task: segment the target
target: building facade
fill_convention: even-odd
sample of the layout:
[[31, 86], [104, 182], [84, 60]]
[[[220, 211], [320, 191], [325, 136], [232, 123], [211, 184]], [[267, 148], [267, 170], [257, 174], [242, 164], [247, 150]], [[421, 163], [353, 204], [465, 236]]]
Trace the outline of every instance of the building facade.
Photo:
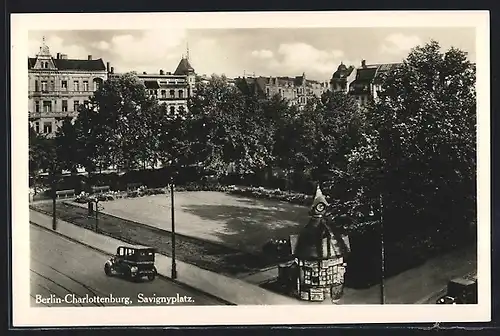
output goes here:
[[365, 106], [371, 99], [376, 99], [382, 88], [382, 84], [384, 75], [396, 69], [402, 65], [402, 63], [366, 64], [366, 60], [363, 60], [360, 67], [356, 68], [352, 66], [348, 67], [341, 63], [336, 72], [333, 73], [330, 83], [330, 87], [333, 92], [344, 92], [354, 97], [360, 106]]
[[[196, 93], [196, 74], [187, 57], [182, 57], [176, 69], [173, 73], [162, 70], [155, 74], [148, 73], [144, 72], [136, 75], [143, 84], [150, 96], [154, 96], [160, 104], [165, 104], [169, 112], [172, 116], [177, 115], [182, 115], [188, 111], [188, 99]], [[110, 78], [122, 75], [114, 72], [112, 67]]]
[[54, 58], [48, 47], [44, 42], [35, 58], [28, 58], [28, 93], [29, 103], [28, 112], [30, 125], [38, 132], [52, 138], [65, 119], [74, 120], [78, 113], [78, 108], [81, 104], [85, 104], [102, 83], [107, 79], [108, 71], [102, 59], [93, 59], [91, 54], [87, 59], [69, 59], [67, 55], [58, 53]]
[[247, 92], [253, 92], [264, 98], [270, 98], [276, 95], [287, 100], [292, 105], [302, 108], [307, 104], [308, 100], [314, 97], [319, 97], [330, 88], [328, 83], [307, 79], [304, 72], [302, 76], [290, 77], [265, 77], [261, 76], [257, 77], [246, 77], [234, 79], [240, 89]]

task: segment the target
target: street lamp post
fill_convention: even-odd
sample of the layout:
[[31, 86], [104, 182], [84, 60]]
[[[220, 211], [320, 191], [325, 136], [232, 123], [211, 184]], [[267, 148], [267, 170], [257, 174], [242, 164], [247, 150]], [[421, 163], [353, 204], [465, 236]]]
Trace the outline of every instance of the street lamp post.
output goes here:
[[98, 214], [99, 210], [98, 205], [99, 201], [96, 196], [95, 203], [95, 230], [97, 234], [98, 232]]
[[57, 230], [57, 226], [56, 209], [56, 199], [57, 195], [56, 190], [56, 185], [54, 181], [52, 184], [52, 228], [55, 232]]
[[176, 246], [175, 235], [176, 237], [175, 230], [175, 220], [174, 199], [174, 188], [173, 179], [171, 185], [170, 183], [171, 205], [171, 226], [172, 248], [172, 264], [171, 275], [172, 279], [176, 279], [177, 277], [176, 260]]
[[379, 214], [380, 228], [379, 226], [380, 231], [381, 257], [381, 277], [380, 294], [381, 304], [385, 304], [385, 255], [384, 236], [383, 213], [383, 207], [382, 194], [380, 194], [379, 199], [379, 208], [380, 206]]

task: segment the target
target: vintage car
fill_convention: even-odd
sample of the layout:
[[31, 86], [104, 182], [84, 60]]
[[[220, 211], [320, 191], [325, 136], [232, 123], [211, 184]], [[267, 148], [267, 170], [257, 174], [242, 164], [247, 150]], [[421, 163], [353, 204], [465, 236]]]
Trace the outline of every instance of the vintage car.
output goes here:
[[154, 281], [157, 274], [157, 270], [155, 266], [155, 255], [156, 251], [154, 248], [142, 246], [119, 246], [116, 251], [116, 255], [112, 257], [105, 263], [104, 268], [105, 274], [109, 276], [117, 275], [126, 277], [127, 279], [138, 280], [146, 276], [149, 281]]
[[448, 284], [447, 291], [445, 295], [439, 298], [436, 302], [438, 304], [477, 304], [477, 278], [473, 277], [468, 278], [459, 278], [451, 280]]

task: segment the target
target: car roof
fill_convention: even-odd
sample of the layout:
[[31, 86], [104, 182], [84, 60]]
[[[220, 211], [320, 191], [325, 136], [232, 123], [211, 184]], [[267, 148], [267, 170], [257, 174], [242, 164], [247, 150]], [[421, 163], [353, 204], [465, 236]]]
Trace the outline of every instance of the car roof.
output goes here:
[[475, 283], [475, 281], [474, 280], [461, 277], [462, 278], [456, 278], [451, 281], [451, 282], [456, 283], [463, 285], [471, 285]]

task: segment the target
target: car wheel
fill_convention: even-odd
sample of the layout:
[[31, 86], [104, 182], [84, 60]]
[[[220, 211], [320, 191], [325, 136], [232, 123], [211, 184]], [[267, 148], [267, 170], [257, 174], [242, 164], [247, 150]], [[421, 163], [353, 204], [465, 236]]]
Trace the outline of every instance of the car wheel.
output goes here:
[[153, 272], [152, 274], [148, 274], [147, 278], [148, 278], [149, 281], [153, 281], [155, 279], [155, 275]]
[[104, 268], [105, 273], [107, 276], [111, 276], [112, 275], [112, 271], [110, 265], [106, 264]]

